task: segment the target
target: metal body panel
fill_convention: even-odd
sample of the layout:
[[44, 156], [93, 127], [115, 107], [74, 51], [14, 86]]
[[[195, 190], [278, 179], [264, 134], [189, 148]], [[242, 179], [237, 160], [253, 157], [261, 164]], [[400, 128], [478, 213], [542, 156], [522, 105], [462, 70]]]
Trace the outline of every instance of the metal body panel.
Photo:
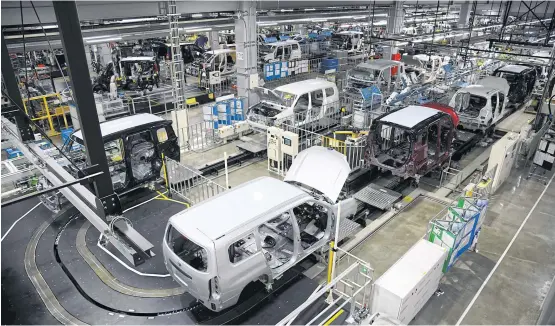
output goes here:
[[307, 186], [318, 191], [321, 194], [331, 203], [336, 203], [342, 188], [351, 170], [346, 158], [346, 156], [332, 149], [318, 146], [313, 146], [299, 153], [295, 158], [284, 179], [285, 182], [293, 183], [297, 183], [303, 186]]
[[[331, 239], [338, 207], [319, 199], [320, 195], [313, 196], [293, 185], [270, 177], [261, 177], [218, 195], [173, 216], [169, 220], [163, 247], [166, 267], [174, 279], [209, 309], [219, 311], [235, 305], [244, 288], [252, 281], [260, 280], [268, 286], [298, 262], [319, 250]], [[342, 154], [320, 147], [313, 147], [300, 153], [294, 161], [298, 163], [288, 181], [299, 183], [301, 187], [322, 186], [323, 192], [336, 199], [350, 170], [349, 165]], [[208, 267], [198, 270], [179, 258], [173, 248], [181, 238], [170, 237], [170, 230], [177, 230], [182, 237], [200, 247]], [[318, 173], [314, 167], [323, 161], [327, 162], [327, 173], [320, 171], [320, 179], [324, 175], [331, 176], [323, 182], [313, 179]], [[350, 221], [343, 224], [341, 236], [347, 236], [359, 226]], [[306, 177], [311, 165], [314, 170]], [[183, 250], [178, 245], [179, 255]], [[217, 282], [217, 290], [212, 286]], [[245, 243], [249, 249], [245, 251]]]

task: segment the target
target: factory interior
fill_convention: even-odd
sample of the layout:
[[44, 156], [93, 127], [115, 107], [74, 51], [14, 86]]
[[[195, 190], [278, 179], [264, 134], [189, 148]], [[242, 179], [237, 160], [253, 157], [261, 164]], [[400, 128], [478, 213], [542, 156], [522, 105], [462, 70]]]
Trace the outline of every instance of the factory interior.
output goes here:
[[263, 0], [219, 1], [24, 1], [1, 1], [2, 150], [1, 155], [1, 325], [406, 325], [555, 325], [555, 122], [555, 1], [399, 1], [351, 0], [295, 1]]

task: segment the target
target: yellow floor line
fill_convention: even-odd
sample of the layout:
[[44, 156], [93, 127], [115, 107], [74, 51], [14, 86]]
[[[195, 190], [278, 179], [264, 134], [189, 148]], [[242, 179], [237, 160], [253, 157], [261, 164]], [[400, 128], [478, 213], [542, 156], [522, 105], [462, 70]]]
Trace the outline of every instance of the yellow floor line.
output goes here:
[[340, 310], [335, 314], [327, 321], [323, 324], [326, 326], [327, 326], [334, 322], [333, 321], [339, 317], [344, 311], [342, 308], [341, 310]]
[[163, 197], [161, 198], [157, 198], [155, 199], [162, 200], [170, 201], [185, 205], [188, 209], [190, 206], [188, 203], [184, 202], [169, 198], [159, 191], [156, 191], [160, 194], [158, 195]]

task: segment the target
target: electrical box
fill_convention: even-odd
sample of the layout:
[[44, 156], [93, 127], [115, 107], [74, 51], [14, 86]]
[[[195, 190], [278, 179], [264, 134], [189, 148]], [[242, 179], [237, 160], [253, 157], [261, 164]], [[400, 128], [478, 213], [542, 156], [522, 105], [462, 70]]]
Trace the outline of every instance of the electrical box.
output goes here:
[[442, 275], [442, 268], [447, 255], [447, 249], [425, 240], [421, 239], [412, 247], [391, 267], [375, 282], [372, 296], [372, 313], [378, 312], [387, 314], [398, 320], [405, 325], [412, 321], [412, 320], [437, 289]]
[[267, 150], [268, 166], [268, 170], [279, 173], [281, 169], [281, 137], [282, 129], [275, 127], [269, 127], [267, 130]]
[[287, 131], [283, 131], [281, 139], [282, 165], [284, 168], [284, 174], [286, 171], [286, 167], [290, 167], [294, 158], [295, 158], [299, 151], [299, 138], [298, 134], [291, 132]]
[[254, 89], [254, 88], [259, 86], [259, 77], [257, 73], [255, 74], [251, 74], [249, 79], [250, 85], [249, 89]]

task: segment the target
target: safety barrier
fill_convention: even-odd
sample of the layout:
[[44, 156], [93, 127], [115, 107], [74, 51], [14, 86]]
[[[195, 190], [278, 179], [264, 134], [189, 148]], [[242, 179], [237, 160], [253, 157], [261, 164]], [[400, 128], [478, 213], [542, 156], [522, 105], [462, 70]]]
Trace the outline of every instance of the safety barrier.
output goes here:
[[167, 185], [171, 194], [176, 195], [193, 205], [201, 202], [219, 194], [226, 190], [224, 187], [201, 175], [199, 171], [184, 165], [172, 159], [166, 158], [165, 163], [167, 174]]
[[141, 113], [162, 114], [166, 114], [173, 109], [173, 94], [171, 88], [166, 90], [156, 90], [153, 92], [148, 92], [146, 95], [134, 97], [126, 97], [125, 102], [128, 108], [128, 111], [133, 114]]
[[327, 325], [335, 320], [345, 306], [349, 305], [349, 314], [348, 318], [352, 318], [358, 322], [368, 313], [368, 308], [370, 304], [371, 287], [373, 274], [373, 270], [369, 264], [351, 255], [354, 262], [334, 275], [338, 276], [330, 280], [327, 285], [318, 287], [316, 291], [302, 304], [296, 309], [275, 325], [286, 326], [291, 325], [299, 315], [302, 315], [305, 310], [322, 297], [327, 297], [326, 303], [329, 304], [310, 320], [305, 325]]
[[[223, 143], [223, 140], [219, 137], [217, 128], [214, 128], [214, 123], [210, 121], [202, 121], [188, 126], [187, 129], [188, 141], [185, 145], [185, 151], [204, 151], [217, 146]], [[183, 128], [179, 131], [178, 135], [182, 137], [183, 133]]]
[[[351, 56], [347, 56], [340, 58], [333, 58], [326, 56], [315, 58], [305, 58], [283, 61], [278, 61], [264, 64], [260, 66], [259, 73], [266, 83], [266, 87], [270, 88], [305, 79], [321, 77], [328, 77], [336, 81], [342, 82], [342, 78], [345, 72], [359, 64], [369, 60], [367, 54], [363, 53], [358, 55]], [[342, 88], [343, 85], [339, 82], [338, 87]]]
[[[320, 146], [332, 149], [346, 156], [346, 158], [352, 170], [354, 170], [364, 166], [364, 155], [366, 148], [366, 134], [361, 135], [349, 132], [351, 137], [347, 141], [347, 135], [339, 131], [331, 131], [325, 134], [318, 133], [308, 129], [303, 129], [292, 125], [284, 124], [279, 127], [286, 131], [296, 133], [299, 137], [299, 146], [298, 153], [313, 146]], [[283, 171], [287, 171], [293, 161], [284, 161]]]
[[43, 129], [47, 131], [48, 136], [53, 136], [61, 134], [61, 129], [66, 129], [69, 127], [68, 120], [66, 116], [70, 111], [68, 103], [64, 101], [60, 93], [52, 93], [50, 94], [42, 95], [29, 98], [23, 98], [23, 103], [25, 112], [31, 119], [31, 120], [40, 125]]

